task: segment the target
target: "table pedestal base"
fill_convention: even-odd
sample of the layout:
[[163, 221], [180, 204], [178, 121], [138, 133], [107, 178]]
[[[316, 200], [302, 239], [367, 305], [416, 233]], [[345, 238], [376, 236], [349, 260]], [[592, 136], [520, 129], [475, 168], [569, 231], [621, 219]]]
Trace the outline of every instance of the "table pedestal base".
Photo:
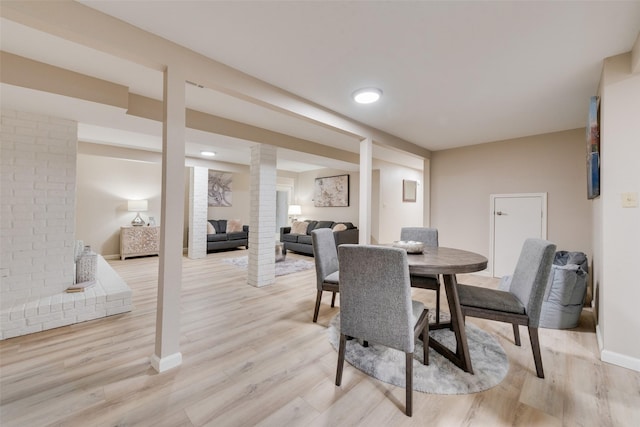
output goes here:
[[432, 338], [429, 339], [429, 346], [449, 360], [461, 369], [472, 374], [473, 374], [463, 316], [460, 308], [457, 290], [457, 281], [455, 275], [443, 275], [446, 294], [450, 310], [452, 310], [450, 322], [442, 322], [436, 325], [429, 325], [430, 329], [438, 329], [449, 328], [453, 330], [456, 338], [456, 348], [455, 352]]

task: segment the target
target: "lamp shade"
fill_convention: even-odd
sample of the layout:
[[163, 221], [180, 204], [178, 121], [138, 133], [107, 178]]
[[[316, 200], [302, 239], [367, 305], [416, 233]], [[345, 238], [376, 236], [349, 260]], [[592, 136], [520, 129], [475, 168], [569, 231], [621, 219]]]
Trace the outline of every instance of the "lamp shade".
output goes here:
[[129, 200], [128, 203], [128, 211], [133, 212], [143, 212], [148, 210], [148, 200]]
[[301, 213], [301, 206], [299, 205], [289, 205], [288, 211], [288, 215], [300, 215]]

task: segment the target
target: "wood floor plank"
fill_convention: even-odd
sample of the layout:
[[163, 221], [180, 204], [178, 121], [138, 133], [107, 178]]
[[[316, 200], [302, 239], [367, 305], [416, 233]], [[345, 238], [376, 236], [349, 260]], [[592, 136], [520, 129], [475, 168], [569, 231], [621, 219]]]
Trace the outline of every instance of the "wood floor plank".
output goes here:
[[[327, 326], [339, 309], [339, 302], [331, 309], [328, 295], [323, 299], [317, 324], [311, 322], [316, 292], [314, 269], [276, 278], [275, 284], [258, 289], [247, 284], [246, 271], [222, 260], [248, 254], [244, 249], [210, 254], [202, 260], [183, 259], [183, 277], [180, 304], [182, 366], [158, 375], [148, 361], [154, 350], [158, 267], [158, 256], [108, 261], [133, 290], [134, 311], [0, 342], [0, 423], [3, 427], [44, 426], [264, 426], [408, 426], [419, 425], [522, 426], [589, 425], [608, 426], [640, 425], [640, 373], [600, 362], [591, 310], [584, 309], [579, 327], [572, 330], [540, 329], [540, 340], [546, 379], [537, 379], [526, 329], [522, 329], [522, 347], [514, 346], [511, 326], [480, 319], [467, 319], [496, 337], [506, 351], [510, 366], [506, 378], [492, 389], [476, 394], [445, 396], [414, 392], [414, 416], [404, 416], [404, 389], [378, 381], [346, 363], [341, 387], [334, 386], [337, 354], [327, 340]], [[460, 282], [495, 288], [499, 281], [485, 276], [460, 275]], [[433, 308], [435, 304], [435, 292], [414, 289], [413, 297]], [[310, 257], [290, 253], [287, 257], [312, 261]]]

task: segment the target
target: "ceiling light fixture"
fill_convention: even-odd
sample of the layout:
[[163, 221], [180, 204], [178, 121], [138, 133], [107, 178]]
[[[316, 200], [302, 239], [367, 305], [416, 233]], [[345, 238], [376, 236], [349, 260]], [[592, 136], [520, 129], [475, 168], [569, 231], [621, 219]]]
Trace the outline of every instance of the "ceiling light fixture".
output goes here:
[[201, 151], [200, 154], [204, 156], [212, 157], [216, 155], [216, 153], [211, 151]]
[[363, 88], [358, 90], [353, 93], [353, 98], [357, 103], [364, 104], [369, 104], [378, 101], [382, 94], [382, 90], [375, 88]]

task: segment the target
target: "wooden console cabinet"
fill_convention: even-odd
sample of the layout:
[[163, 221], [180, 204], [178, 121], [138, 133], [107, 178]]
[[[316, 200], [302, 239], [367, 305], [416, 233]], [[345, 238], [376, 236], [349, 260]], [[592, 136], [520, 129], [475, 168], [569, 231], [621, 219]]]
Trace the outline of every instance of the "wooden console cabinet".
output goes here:
[[151, 255], [159, 255], [159, 250], [160, 226], [122, 226], [120, 234], [120, 247], [121, 261], [127, 257]]

